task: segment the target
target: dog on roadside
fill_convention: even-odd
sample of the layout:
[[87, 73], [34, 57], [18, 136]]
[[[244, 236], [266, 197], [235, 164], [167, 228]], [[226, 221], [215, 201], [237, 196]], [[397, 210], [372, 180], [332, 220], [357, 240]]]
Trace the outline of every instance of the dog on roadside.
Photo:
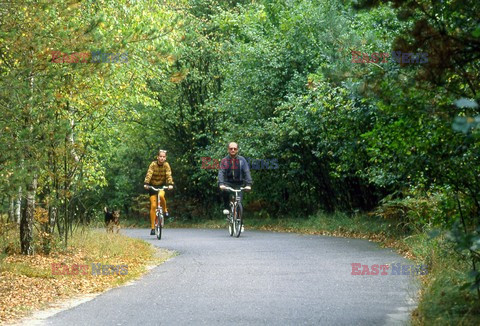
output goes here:
[[105, 215], [105, 224], [107, 232], [111, 232], [113, 233], [115, 228], [115, 233], [118, 233], [120, 228], [119, 224], [120, 212], [119, 210], [113, 210], [109, 211], [106, 206], [104, 209]]

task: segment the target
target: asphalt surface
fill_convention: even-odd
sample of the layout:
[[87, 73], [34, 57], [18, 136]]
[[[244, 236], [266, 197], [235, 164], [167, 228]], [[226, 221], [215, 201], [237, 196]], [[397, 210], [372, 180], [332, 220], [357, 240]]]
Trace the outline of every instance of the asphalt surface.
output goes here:
[[414, 300], [418, 287], [416, 278], [408, 275], [391, 275], [391, 269], [387, 275], [352, 275], [352, 263], [360, 263], [364, 265], [401, 263], [412, 264], [391, 250], [379, 248], [377, 244], [364, 240], [283, 233], [262, 232], [246, 230], [238, 239], [228, 236], [226, 228], [222, 230], [186, 229], [165, 229], [162, 240], [156, 240], [146, 229], [124, 230], [127, 235], [146, 240], [158, 246], [177, 251], [178, 255], [151, 270], [147, 275], [127, 286], [113, 289], [89, 301], [44, 320], [41, 324], [52, 325], [403, 325], [408, 324], [410, 310], [416, 306]]

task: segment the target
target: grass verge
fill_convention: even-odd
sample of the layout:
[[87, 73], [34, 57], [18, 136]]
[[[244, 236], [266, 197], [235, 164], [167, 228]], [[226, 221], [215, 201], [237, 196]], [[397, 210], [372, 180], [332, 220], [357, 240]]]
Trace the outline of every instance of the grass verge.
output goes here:
[[417, 234], [401, 239], [412, 251], [417, 259], [427, 263], [430, 272], [422, 278], [422, 286], [418, 308], [414, 311], [412, 320], [414, 325], [480, 325], [480, 301], [475, 291], [461, 288], [467, 281], [472, 266], [453, 250], [452, 246], [445, 238], [444, 233], [436, 238], [431, 238], [426, 234]]

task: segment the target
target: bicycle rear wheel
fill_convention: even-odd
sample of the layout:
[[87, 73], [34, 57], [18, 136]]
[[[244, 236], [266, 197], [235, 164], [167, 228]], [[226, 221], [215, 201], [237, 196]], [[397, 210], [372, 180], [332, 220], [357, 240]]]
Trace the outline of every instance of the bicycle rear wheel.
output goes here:
[[238, 238], [240, 235], [243, 222], [242, 217], [243, 213], [243, 209], [241, 204], [239, 203], [234, 211], [233, 222], [233, 224], [234, 236]]

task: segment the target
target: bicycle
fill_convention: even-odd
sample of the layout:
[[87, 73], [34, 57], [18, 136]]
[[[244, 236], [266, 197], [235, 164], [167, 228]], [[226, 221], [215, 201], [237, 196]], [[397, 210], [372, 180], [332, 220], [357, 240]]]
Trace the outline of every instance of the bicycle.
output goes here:
[[152, 186], [148, 186], [147, 188], [157, 192], [157, 206], [156, 210], [155, 227], [155, 234], [158, 240], [162, 239], [161, 238], [162, 233], [162, 229], [164, 226], [164, 216], [162, 207], [160, 203], [160, 191], [168, 189], [168, 186], [164, 186], [160, 188], [156, 188]]
[[243, 221], [242, 216], [243, 218], [243, 207], [240, 201], [240, 197], [239, 193], [247, 188], [243, 187], [237, 190], [230, 187], [226, 187], [224, 189], [234, 193], [235, 195], [230, 197], [230, 213], [228, 217], [227, 216], [229, 235], [232, 236], [239, 237], [242, 231]]

